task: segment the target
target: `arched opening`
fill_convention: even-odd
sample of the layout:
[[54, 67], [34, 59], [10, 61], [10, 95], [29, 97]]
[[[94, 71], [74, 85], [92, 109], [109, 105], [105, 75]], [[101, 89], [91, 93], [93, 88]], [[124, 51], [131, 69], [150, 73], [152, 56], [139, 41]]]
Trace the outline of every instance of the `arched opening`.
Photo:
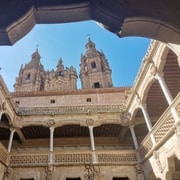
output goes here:
[[[97, 0], [99, 1], [85, 0], [78, 1], [75, 3], [74, 1], [62, 2], [56, 0], [52, 2], [42, 1], [20, 2], [16, 1], [6, 3], [2, 2], [0, 5], [2, 7], [1, 14], [2, 18], [1, 19], [0, 27], [2, 31], [1, 35], [4, 37], [0, 39], [0, 44], [12, 44], [21, 38], [26, 34], [37, 24], [43, 24], [70, 22], [88, 20], [93, 19], [100, 23], [103, 27], [114, 33], [119, 35], [120, 37], [131, 36], [140, 36], [153, 38], [167, 42], [180, 43], [179, 28], [179, 23], [176, 17], [179, 15], [177, 10], [179, 6], [178, 0], [172, 1], [170, 6], [169, 2], [159, 1], [159, 3], [155, 2], [148, 3], [143, 1], [132, 2], [130, 1], [125, 2], [117, 1], [109, 3], [109, 1], [105, 1]], [[7, 9], [6, 12], [2, 10]]]

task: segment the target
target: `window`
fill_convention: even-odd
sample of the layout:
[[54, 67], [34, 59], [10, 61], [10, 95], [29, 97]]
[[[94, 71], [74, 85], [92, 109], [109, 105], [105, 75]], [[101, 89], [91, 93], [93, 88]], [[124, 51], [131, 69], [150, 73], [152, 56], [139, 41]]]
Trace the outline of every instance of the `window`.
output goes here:
[[64, 76], [64, 72], [62, 71], [58, 72], [57, 71], [57, 76]]
[[94, 70], [96, 67], [96, 63], [94, 61], [91, 63], [91, 66]]
[[51, 99], [51, 104], [54, 104], [55, 103], [55, 99]]
[[14, 102], [18, 105], [21, 103], [18, 101]]
[[91, 102], [91, 98], [87, 98], [86, 100], [87, 102]]
[[100, 86], [99, 82], [95, 82], [97, 83], [94, 83], [94, 88], [100, 88]]
[[26, 80], [30, 80], [31, 74], [30, 73], [26, 76]]
[[113, 177], [113, 179], [111, 180], [129, 180], [129, 178], [127, 177]]

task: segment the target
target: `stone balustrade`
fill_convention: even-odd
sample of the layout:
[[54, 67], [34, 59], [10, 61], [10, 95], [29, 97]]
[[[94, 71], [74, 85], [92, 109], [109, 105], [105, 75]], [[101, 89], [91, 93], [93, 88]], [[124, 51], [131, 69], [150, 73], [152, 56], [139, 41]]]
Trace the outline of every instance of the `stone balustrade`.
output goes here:
[[[112, 150], [114, 151], [96, 151], [96, 155], [98, 164], [124, 164], [131, 165], [136, 163], [137, 162], [136, 155], [136, 151], [132, 150], [122, 150], [118, 151]], [[55, 152], [53, 153], [54, 165], [78, 165], [87, 164], [92, 162], [92, 156], [91, 151], [75, 152], [71, 152], [66, 151], [66, 152], [59, 153], [61, 152]], [[12, 153], [11, 155], [10, 164], [12, 167], [31, 166], [47, 166], [48, 162], [48, 158], [49, 154], [47, 153], [42, 154], [28, 153]]]
[[0, 162], [4, 164], [7, 164], [8, 162], [9, 157], [9, 153], [8, 152], [2, 144], [1, 142], [0, 144]]
[[161, 145], [165, 142], [167, 138], [173, 136], [171, 135], [175, 134], [175, 121], [173, 117], [171, 112], [171, 108], [175, 108], [180, 118], [180, 92], [176, 97], [171, 105], [172, 106], [169, 106], [159, 119], [152, 129], [151, 134], [155, 137], [156, 145], [153, 147], [150, 135], [150, 133], [147, 135], [141, 143], [141, 144], [138, 150], [141, 158], [142, 159], [146, 157], [148, 153], [151, 154], [152, 154], [154, 148], [155, 149], [160, 145]]

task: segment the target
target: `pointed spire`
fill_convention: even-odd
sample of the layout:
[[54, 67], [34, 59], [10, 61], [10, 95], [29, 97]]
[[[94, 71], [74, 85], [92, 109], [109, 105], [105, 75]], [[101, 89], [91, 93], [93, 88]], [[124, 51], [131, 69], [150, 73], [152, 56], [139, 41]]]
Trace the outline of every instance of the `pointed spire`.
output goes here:
[[32, 55], [32, 59], [35, 59], [40, 60], [41, 57], [38, 51], [38, 44], [35, 51]]
[[38, 47], [39, 45], [37, 43], [36, 47], [36, 51], [38, 54]]
[[87, 53], [92, 51], [96, 51], [95, 44], [90, 38], [90, 34], [88, 37], [88, 41], [86, 45], [85, 44], [86, 50]]

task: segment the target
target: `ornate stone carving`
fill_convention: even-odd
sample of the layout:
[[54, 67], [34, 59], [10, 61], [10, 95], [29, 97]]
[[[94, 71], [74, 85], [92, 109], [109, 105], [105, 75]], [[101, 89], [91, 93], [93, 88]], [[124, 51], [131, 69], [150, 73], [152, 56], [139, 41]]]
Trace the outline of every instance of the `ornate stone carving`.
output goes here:
[[84, 113], [82, 114], [87, 114], [87, 112], [95, 113], [102, 112], [118, 112], [116, 113], [121, 112], [119, 113], [124, 112], [125, 107], [123, 106], [125, 105], [88, 105], [84, 106], [65, 106], [47, 107], [24, 107], [18, 108], [18, 114], [21, 115], [50, 115], [50, 117], [53, 113], [53, 115], [64, 114], [79, 114]]
[[163, 171], [162, 165], [159, 158], [159, 152], [158, 151], [154, 151], [153, 154], [155, 161], [160, 172], [162, 173]]
[[151, 75], [154, 76], [155, 76], [157, 72], [157, 68], [152, 62], [151, 71]]
[[48, 160], [48, 155], [35, 155], [32, 154], [28, 155], [11, 155], [10, 163], [12, 166], [16, 166], [29, 165], [27, 164], [31, 165], [35, 165], [34, 166], [47, 164]]
[[50, 127], [54, 126], [55, 125], [55, 121], [52, 119], [48, 121], [47, 125]]
[[180, 140], [180, 122], [178, 122], [175, 126], [175, 132], [178, 139]]
[[3, 180], [9, 180], [12, 173], [12, 168], [11, 168], [8, 166], [5, 170]]
[[121, 124], [125, 126], [127, 126], [129, 124], [131, 116], [131, 113], [127, 112], [122, 113], [120, 114]]
[[143, 170], [141, 164], [136, 164], [136, 166], [135, 167], [138, 179], [139, 180], [144, 180], [145, 178], [143, 172]]
[[53, 165], [48, 165], [46, 168], [46, 180], [53, 180], [53, 171], [54, 169]]
[[92, 119], [87, 119], [86, 122], [87, 126], [93, 126], [94, 122], [94, 120]]
[[56, 165], [58, 163], [64, 163], [62, 164], [67, 163], [71, 163], [69, 162], [77, 164], [78, 163], [90, 163], [91, 161], [91, 154], [87, 153], [82, 153], [84, 154], [56, 154], [55, 157], [55, 161]]

